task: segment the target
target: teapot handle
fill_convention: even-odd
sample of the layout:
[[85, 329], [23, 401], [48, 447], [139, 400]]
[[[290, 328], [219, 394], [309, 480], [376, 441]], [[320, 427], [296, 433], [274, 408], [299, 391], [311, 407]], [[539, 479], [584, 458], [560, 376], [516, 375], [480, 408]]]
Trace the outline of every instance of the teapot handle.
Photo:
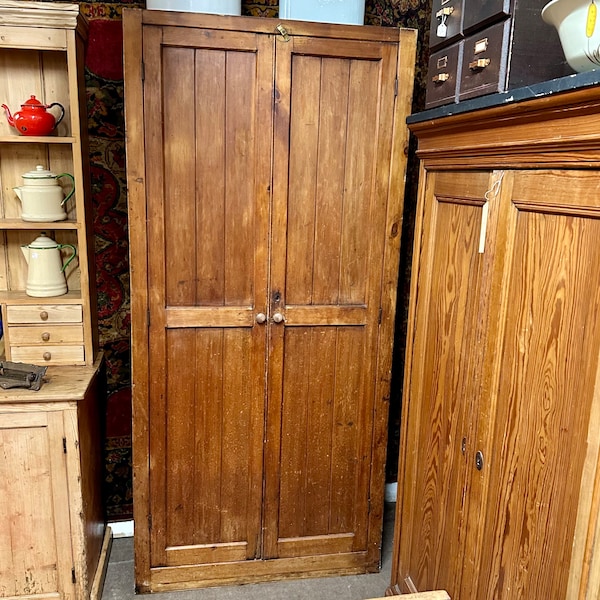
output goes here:
[[62, 206], [72, 197], [75, 191], [75, 183], [73, 175], [72, 175], [68, 173], [61, 173], [63, 174], [56, 175], [55, 179], [57, 179], [57, 180], [62, 177], [66, 177], [70, 179], [73, 185], [73, 187], [70, 192], [66, 195], [64, 199], [62, 200], [61, 205]]
[[60, 116], [56, 121], [53, 129], [57, 129], [56, 128], [60, 123], [64, 117], [65, 113], [65, 109], [64, 109], [63, 105], [57, 102], [54, 102], [46, 106], [47, 109], [51, 108], [55, 106], [59, 107], [61, 111], [61, 115]]
[[67, 267], [72, 261], [75, 257], [77, 253], [76, 247], [74, 245], [68, 244], [59, 244], [58, 246], [59, 250], [63, 248], [71, 248], [73, 251], [73, 253], [69, 258], [63, 265], [61, 272], [63, 272], [64, 273]]

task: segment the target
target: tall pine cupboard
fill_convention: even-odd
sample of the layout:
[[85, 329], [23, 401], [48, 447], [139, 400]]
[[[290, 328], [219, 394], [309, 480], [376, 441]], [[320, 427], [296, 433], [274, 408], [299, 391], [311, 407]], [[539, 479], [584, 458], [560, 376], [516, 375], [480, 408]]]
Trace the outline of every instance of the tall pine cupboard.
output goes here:
[[600, 88], [595, 86], [433, 119], [412, 118], [411, 128], [418, 138], [422, 168], [416, 224], [404, 391], [399, 491], [391, 592], [445, 589], [453, 600], [597, 600], [600, 596], [600, 184]]
[[412, 93], [416, 31], [155, 11], [128, 10], [124, 17], [127, 144], [130, 215], [134, 402], [135, 548], [137, 590], [150, 591], [294, 577], [374, 571], [379, 566], [389, 385], [407, 141], [406, 121]]

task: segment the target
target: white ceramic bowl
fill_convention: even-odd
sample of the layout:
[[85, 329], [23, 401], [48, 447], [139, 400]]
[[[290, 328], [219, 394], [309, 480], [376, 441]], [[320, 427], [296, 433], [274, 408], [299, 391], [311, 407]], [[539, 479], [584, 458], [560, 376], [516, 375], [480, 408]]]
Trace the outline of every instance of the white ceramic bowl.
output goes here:
[[168, 10], [190, 12], [210, 13], [228, 15], [241, 15], [241, 0], [147, 0], [147, 9]]
[[597, 5], [593, 0], [552, 0], [542, 10], [541, 16], [545, 22], [556, 27], [567, 62], [577, 72], [589, 71], [600, 68], [600, 0]]

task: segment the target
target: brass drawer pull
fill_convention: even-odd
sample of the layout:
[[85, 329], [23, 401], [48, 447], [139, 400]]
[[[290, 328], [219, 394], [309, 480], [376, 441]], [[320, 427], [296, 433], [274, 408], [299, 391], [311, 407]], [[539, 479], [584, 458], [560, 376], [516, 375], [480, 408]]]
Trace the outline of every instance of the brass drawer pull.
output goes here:
[[441, 73], [437, 75], [436, 75], [432, 78], [432, 82], [436, 84], [440, 84], [448, 80], [450, 76], [449, 75], [448, 73]]
[[480, 70], [486, 68], [491, 63], [491, 59], [478, 59], [478, 60], [470, 62], [469, 64], [469, 68], [474, 71], [476, 70]]
[[441, 9], [436, 12], [436, 17], [440, 19], [448, 16], [454, 11], [454, 8], [451, 6], [447, 7], [445, 7]]

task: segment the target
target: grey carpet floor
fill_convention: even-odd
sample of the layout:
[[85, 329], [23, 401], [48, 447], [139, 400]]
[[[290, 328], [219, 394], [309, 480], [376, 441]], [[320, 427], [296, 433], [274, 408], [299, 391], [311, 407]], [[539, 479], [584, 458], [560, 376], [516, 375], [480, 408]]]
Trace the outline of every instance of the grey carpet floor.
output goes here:
[[170, 592], [136, 596], [134, 589], [133, 560], [133, 538], [117, 538], [113, 542], [102, 596], [102, 600], [128, 600], [132, 599], [165, 600], [228, 600], [232, 599], [257, 600], [343, 600], [362, 600], [383, 596], [390, 581], [395, 504], [388, 503], [385, 511], [382, 553], [382, 568], [379, 573], [338, 577], [317, 578], [202, 589]]

